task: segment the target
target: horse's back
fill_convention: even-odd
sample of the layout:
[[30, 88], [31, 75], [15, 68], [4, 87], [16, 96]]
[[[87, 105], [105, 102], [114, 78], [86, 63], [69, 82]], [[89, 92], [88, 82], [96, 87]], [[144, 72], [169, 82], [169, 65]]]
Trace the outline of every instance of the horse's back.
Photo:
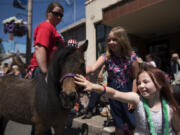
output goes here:
[[10, 77], [2, 77], [4, 78], [0, 78], [0, 114], [8, 119], [19, 122], [24, 123], [30, 123], [30, 122], [32, 115], [33, 110], [34, 88], [31, 80], [19, 79], [20, 78]]

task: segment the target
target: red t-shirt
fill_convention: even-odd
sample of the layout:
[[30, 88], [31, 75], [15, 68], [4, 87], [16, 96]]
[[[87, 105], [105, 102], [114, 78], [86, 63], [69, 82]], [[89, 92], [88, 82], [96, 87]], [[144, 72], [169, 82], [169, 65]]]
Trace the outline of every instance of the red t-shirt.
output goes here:
[[[63, 39], [57, 31], [55, 27], [50, 23], [47, 21], [43, 21], [45, 22], [40, 23], [35, 29], [33, 36], [34, 40], [34, 46], [37, 45], [41, 45], [45, 47], [47, 51], [47, 58], [48, 64], [50, 59], [50, 58], [53, 51], [56, 50], [57, 46], [57, 44], [59, 44], [63, 46], [64, 46], [64, 41]], [[36, 59], [35, 52], [34, 52], [32, 57], [30, 66], [33, 67], [38, 66], [37, 60]]]

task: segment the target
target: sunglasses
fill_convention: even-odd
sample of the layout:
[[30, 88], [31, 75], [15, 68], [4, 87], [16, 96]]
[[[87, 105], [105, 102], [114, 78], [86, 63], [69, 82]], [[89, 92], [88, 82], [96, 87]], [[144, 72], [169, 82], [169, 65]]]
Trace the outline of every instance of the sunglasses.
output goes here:
[[63, 17], [63, 13], [52, 11], [51, 12], [54, 16], [59, 17], [60, 15], [61, 19]]

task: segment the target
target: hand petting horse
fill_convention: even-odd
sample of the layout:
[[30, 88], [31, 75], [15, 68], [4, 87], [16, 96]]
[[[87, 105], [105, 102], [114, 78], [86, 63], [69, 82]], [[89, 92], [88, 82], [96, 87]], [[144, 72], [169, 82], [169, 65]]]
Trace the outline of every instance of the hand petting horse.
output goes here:
[[45, 131], [51, 127], [53, 127], [56, 135], [62, 135], [64, 132], [65, 123], [70, 110], [74, 105], [78, 98], [78, 96], [82, 89], [74, 83], [74, 74], [81, 74], [85, 75], [85, 66], [84, 53], [86, 50], [88, 45], [86, 41], [83, 45], [78, 48], [63, 48], [57, 49], [53, 56], [52, 60], [48, 68], [48, 75], [40, 75], [36, 77], [32, 80], [20, 79], [10, 76], [7, 76], [0, 78], [0, 135], [4, 135], [5, 128], [8, 121], [10, 120], [18, 122], [25, 124], [35, 124], [35, 135], [44, 135]]

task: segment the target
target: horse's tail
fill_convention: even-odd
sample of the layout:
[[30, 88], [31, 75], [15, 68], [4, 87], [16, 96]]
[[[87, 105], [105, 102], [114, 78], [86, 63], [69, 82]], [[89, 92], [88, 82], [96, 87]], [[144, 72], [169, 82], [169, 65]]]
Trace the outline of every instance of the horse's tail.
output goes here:
[[0, 135], [4, 135], [4, 133], [6, 126], [8, 122], [9, 121], [2, 116], [0, 116]]

